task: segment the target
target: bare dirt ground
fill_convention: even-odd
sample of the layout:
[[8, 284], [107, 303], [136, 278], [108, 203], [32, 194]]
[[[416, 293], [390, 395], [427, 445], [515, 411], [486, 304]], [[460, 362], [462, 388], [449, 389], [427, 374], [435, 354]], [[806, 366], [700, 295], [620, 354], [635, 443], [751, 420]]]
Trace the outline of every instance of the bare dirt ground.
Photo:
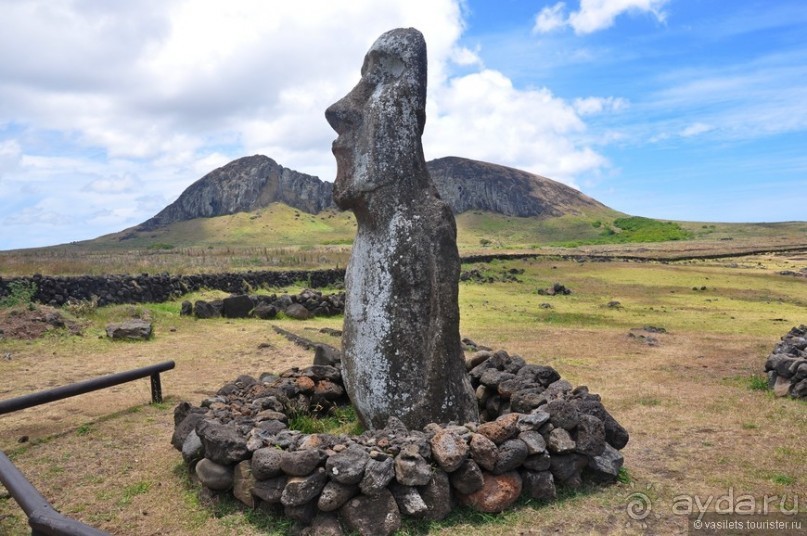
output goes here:
[[[804, 260], [775, 258], [740, 262], [737, 268], [718, 263], [668, 266], [619, 263], [528, 262], [514, 265], [526, 269], [521, 282], [461, 286], [462, 332], [476, 341], [524, 356], [529, 362], [553, 365], [567, 380], [601, 394], [605, 406], [632, 434], [625, 451], [625, 481], [606, 488], [591, 487], [550, 504], [525, 503], [501, 516], [483, 516], [465, 511], [439, 524], [405, 526], [401, 534], [526, 535], [553, 534], [687, 534], [686, 504], [694, 511], [708, 502], [711, 511], [719, 497], [751, 497], [759, 508], [767, 499], [770, 510], [807, 509], [807, 404], [750, 388], [761, 375], [765, 357], [791, 326], [807, 322], [807, 286], [802, 279], [776, 275], [781, 266], [803, 268]], [[143, 343], [113, 343], [103, 338], [103, 321], [118, 313], [92, 318], [82, 337], [52, 333], [36, 340], [0, 341], [0, 385], [0, 399], [172, 358], [177, 368], [163, 375], [164, 404], [149, 405], [149, 384], [143, 380], [0, 417], [0, 447], [59, 511], [117, 535], [282, 534], [286, 528], [237, 507], [207, 504], [187, 481], [180, 455], [168, 444], [173, 428], [172, 407], [182, 399], [196, 404], [235, 377], [309, 364], [313, 355], [278, 336], [267, 322], [255, 320], [194, 320], [177, 316], [178, 306], [154, 306], [156, 338]], [[23, 513], [0, 487], [0, 534], [29, 534]], [[312, 338], [320, 327], [341, 328], [341, 318], [277, 322], [282, 327]], [[554, 280], [562, 281], [575, 290], [571, 296], [549, 298], [533, 293]], [[665, 326], [666, 333], [643, 332], [644, 325]], [[618, 299], [622, 307], [606, 308], [605, 304]], [[631, 517], [627, 506], [642, 501]], [[551, 310], [538, 307], [551, 300]]]

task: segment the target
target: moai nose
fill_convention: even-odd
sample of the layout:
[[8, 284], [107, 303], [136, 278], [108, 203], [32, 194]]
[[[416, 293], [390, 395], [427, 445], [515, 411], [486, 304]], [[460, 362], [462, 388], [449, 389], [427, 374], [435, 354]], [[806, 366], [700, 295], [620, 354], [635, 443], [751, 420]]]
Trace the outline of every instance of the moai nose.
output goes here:
[[343, 98], [327, 108], [325, 112], [325, 117], [329, 124], [337, 133], [341, 134], [346, 131], [357, 126], [360, 119], [360, 114], [347, 98]]

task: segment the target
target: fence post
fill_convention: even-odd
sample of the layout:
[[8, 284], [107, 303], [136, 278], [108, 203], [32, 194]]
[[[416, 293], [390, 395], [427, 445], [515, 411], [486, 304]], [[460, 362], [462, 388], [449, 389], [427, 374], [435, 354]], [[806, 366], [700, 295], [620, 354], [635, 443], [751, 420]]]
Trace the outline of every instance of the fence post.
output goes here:
[[161, 381], [159, 372], [156, 372], [150, 375], [151, 385], [152, 403], [162, 403]]

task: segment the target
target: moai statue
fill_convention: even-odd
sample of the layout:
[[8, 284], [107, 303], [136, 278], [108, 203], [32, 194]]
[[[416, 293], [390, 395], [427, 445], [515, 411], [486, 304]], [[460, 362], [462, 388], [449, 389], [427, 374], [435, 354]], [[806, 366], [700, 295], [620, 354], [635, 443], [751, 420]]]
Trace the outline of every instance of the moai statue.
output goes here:
[[425, 122], [427, 67], [426, 45], [422, 33], [412, 28], [387, 31], [374, 43], [364, 58], [360, 81], [350, 93], [327, 109], [325, 116], [338, 135], [332, 147], [338, 165], [333, 197], [339, 208], [352, 210], [359, 225], [346, 275], [346, 299], [343, 338], [343, 377], [350, 397], [364, 426], [383, 428], [389, 417], [396, 416], [411, 429], [419, 429], [429, 423], [466, 422], [479, 420], [476, 400], [466, 374], [459, 330], [458, 285], [460, 261], [456, 244], [456, 224], [449, 206], [441, 200], [427, 170], [421, 140]]

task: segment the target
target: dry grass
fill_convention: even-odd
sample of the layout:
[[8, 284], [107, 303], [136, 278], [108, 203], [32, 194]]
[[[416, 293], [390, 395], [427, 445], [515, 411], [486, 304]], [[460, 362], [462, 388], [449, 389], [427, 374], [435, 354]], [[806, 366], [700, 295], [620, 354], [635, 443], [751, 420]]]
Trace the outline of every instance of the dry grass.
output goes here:
[[[575, 385], [584, 384], [602, 395], [606, 407], [632, 434], [624, 452], [629, 482], [568, 495], [549, 506], [527, 503], [501, 516], [481, 516], [464, 511], [437, 525], [407, 525], [403, 534], [685, 534], [687, 519], [672, 512], [673, 499], [684, 494], [701, 497], [750, 494], [760, 501], [768, 495], [799, 497], [801, 510], [807, 509], [807, 404], [749, 389], [750, 377], [760, 374], [765, 356], [788, 328], [807, 321], [807, 286], [802, 279], [776, 275], [783, 266], [807, 267], [805, 258], [776, 256], [687, 264], [585, 263], [536, 261], [495, 265], [491, 268], [524, 267], [523, 283], [461, 284], [462, 333], [482, 344], [505, 348], [534, 362], [550, 364]], [[6, 398], [104, 373], [124, 370], [167, 359], [175, 359], [178, 368], [163, 375], [164, 392], [171, 398], [163, 405], [149, 405], [149, 386], [145, 380], [0, 417], [0, 446], [46, 497], [63, 512], [117, 535], [211, 535], [283, 533], [285, 527], [228, 505], [209, 506], [187, 484], [179, 454], [170, 447], [173, 404], [182, 399], [196, 403], [236, 376], [308, 364], [312, 356], [274, 333], [268, 323], [254, 320], [196, 320], [178, 317], [178, 304], [148, 307], [156, 322], [157, 338], [146, 343], [114, 344], [100, 337], [105, 320], [139, 312], [123, 307], [99, 311], [82, 338], [51, 334], [38, 341], [0, 341], [0, 355], [9, 351], [12, 359], [0, 361], [0, 397]], [[0, 534], [27, 535], [23, 514], [11, 499], [0, 495]], [[630, 520], [625, 511], [627, 497], [634, 492], [646, 493], [654, 503], [651, 514], [641, 522]], [[304, 328], [340, 327], [340, 318], [301, 322], [279, 321], [284, 328], [311, 336]], [[658, 345], [650, 346], [627, 333], [648, 324], [664, 328], [669, 332], [655, 335]], [[573, 289], [571, 296], [545, 297], [533, 293], [557, 280]], [[620, 309], [604, 306], [613, 299], [622, 302]]]

